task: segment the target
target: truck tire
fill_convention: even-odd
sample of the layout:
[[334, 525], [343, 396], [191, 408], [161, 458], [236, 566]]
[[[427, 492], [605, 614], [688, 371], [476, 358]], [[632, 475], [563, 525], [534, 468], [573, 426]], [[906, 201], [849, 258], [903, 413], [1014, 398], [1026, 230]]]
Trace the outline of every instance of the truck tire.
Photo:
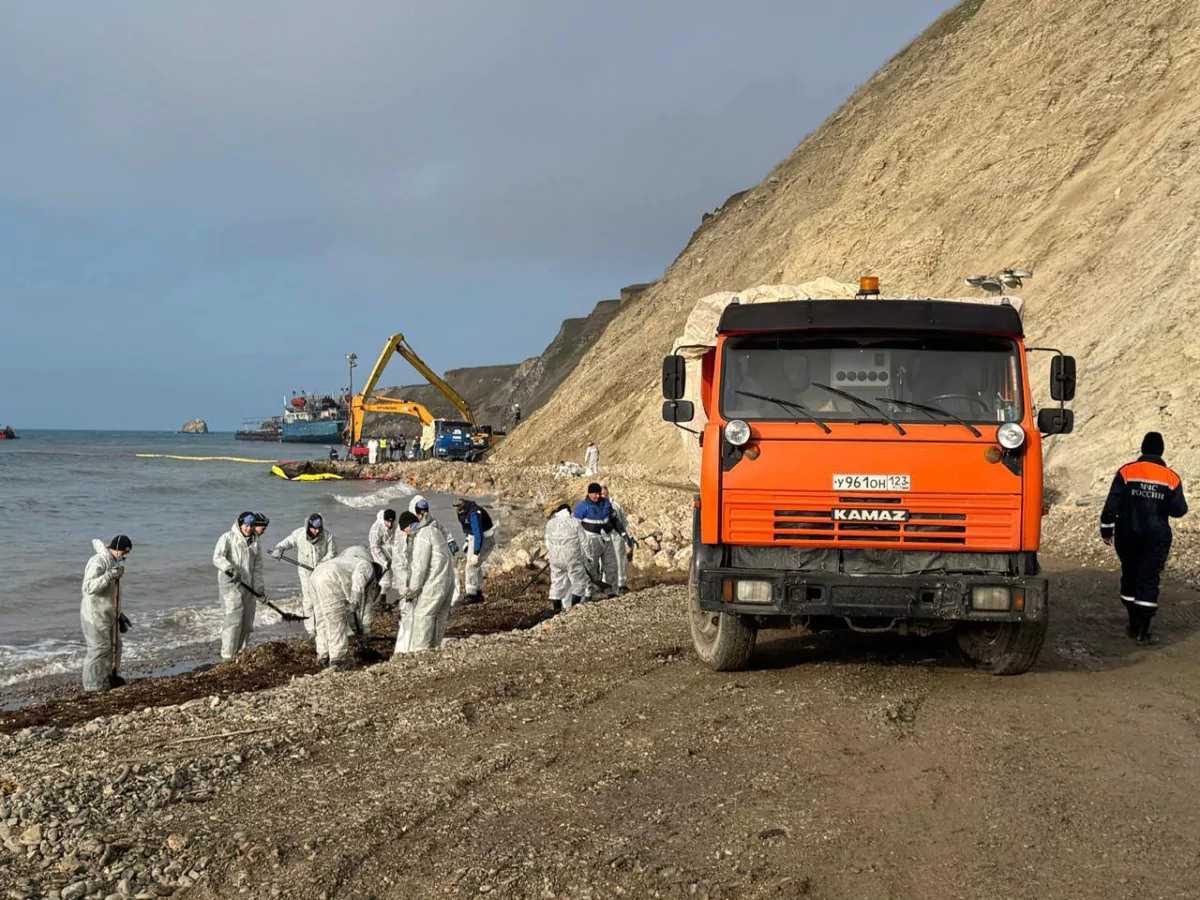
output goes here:
[[959, 649], [965, 658], [977, 668], [998, 675], [1014, 675], [1026, 673], [1036, 660], [1044, 642], [1048, 628], [1048, 619], [1034, 622], [960, 625], [955, 633]]
[[752, 658], [757, 636], [757, 628], [744, 617], [727, 613], [702, 610], [699, 603], [700, 596], [698, 575], [699, 567], [698, 554], [694, 551], [689, 574], [688, 597], [689, 607], [689, 619], [694, 646], [698, 657], [717, 671], [737, 671], [745, 669]]

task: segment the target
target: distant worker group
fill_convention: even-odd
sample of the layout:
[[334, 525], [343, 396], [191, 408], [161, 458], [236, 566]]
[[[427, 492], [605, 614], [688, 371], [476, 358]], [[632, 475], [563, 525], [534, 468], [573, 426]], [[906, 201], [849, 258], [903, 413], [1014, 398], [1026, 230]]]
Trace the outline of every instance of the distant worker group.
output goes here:
[[[212, 556], [222, 614], [220, 657], [228, 661], [249, 647], [260, 599], [290, 620], [302, 619], [321, 666], [344, 667], [354, 664], [353, 650], [362, 648], [379, 606], [398, 610], [400, 619], [394, 653], [414, 653], [436, 648], [442, 643], [451, 607], [462, 595], [455, 559], [461, 546], [432, 515], [426, 498], [417, 494], [399, 517], [392, 508], [379, 512], [368, 533], [366, 547], [357, 545], [339, 551], [338, 540], [316, 511], [268, 552], [272, 558], [296, 565], [300, 577], [302, 616], [283, 612], [266, 599], [261, 543], [271, 521], [267, 515], [244, 510], [217, 541]], [[120, 607], [120, 583], [133, 541], [120, 534], [108, 543], [93, 541], [95, 553], [86, 566], [82, 586], [81, 625], [86, 647], [82, 678], [86, 692], [106, 691], [125, 683], [120, 674], [122, 635], [131, 625]], [[466, 603], [482, 603], [486, 563], [495, 543], [495, 526], [488, 509], [462, 497], [454, 505], [464, 536]]]
[[599, 447], [590, 439], [584, 453], [584, 461], [582, 465], [574, 461], [560, 460], [555, 471], [555, 479], [560, 479], [578, 477], [595, 477], [599, 471], [600, 458]]
[[[223, 615], [220, 645], [221, 660], [230, 660], [249, 647], [260, 599], [287, 618], [301, 620], [322, 666], [341, 667], [353, 664], [351, 638], [360, 644], [372, 626], [377, 608], [397, 609], [400, 620], [394, 652], [411, 653], [437, 648], [443, 640], [451, 606], [483, 603], [487, 563], [496, 546], [495, 524], [488, 509], [462, 496], [453, 502], [462, 537], [461, 546], [431, 513], [426, 499], [418, 493], [399, 516], [393, 508], [379, 511], [369, 530], [366, 545], [339, 550], [339, 541], [316, 511], [268, 551], [271, 557], [298, 567], [302, 616], [282, 612], [267, 600], [260, 547], [271, 520], [264, 514], [244, 510], [216, 543], [212, 557]], [[628, 561], [636, 545], [623, 510], [604, 484], [591, 482], [582, 500], [550, 504], [544, 536], [550, 576], [549, 600], [557, 612], [582, 602], [628, 592]], [[102, 691], [125, 683], [119, 675], [122, 634], [130, 625], [120, 608], [120, 580], [133, 542], [121, 534], [106, 546], [98, 540], [84, 577], [81, 619], [87, 650], [83, 673], [84, 690]], [[589, 440], [582, 465], [559, 463], [559, 478], [599, 471], [599, 448]], [[405, 453], [404, 438], [375, 443], [375, 451]], [[454, 562], [461, 548], [464, 563], [462, 579]]]

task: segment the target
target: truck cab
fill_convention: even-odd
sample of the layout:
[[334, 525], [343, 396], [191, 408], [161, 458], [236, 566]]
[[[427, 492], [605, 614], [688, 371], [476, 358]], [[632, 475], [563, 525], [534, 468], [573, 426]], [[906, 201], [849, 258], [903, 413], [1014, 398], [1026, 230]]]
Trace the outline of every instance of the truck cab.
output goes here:
[[423, 447], [427, 458], [446, 460], [468, 461], [473, 459], [476, 452], [473, 437], [475, 427], [468, 422], [438, 419], [434, 421], [428, 429], [429, 447]]
[[[700, 493], [695, 502], [688, 616], [697, 653], [717, 670], [744, 668], [751, 659], [758, 629], [794, 626], [817, 631], [843, 627], [862, 632], [954, 633], [964, 654], [978, 666], [1003, 675], [1025, 672], [1035, 660], [1046, 635], [1050, 591], [1038, 563], [1042, 501], [1042, 435], [1070, 432], [1074, 416], [1061, 403], [1074, 397], [1075, 360], [1053, 351], [1050, 392], [1061, 405], [1034, 413], [1021, 317], [1009, 303], [867, 299], [730, 304], [721, 314], [715, 337], [694, 366], [706, 421], [700, 429]], [[664, 419], [682, 427], [695, 418], [695, 404], [682, 400], [688, 376], [684, 357], [672, 354], [663, 362]]]

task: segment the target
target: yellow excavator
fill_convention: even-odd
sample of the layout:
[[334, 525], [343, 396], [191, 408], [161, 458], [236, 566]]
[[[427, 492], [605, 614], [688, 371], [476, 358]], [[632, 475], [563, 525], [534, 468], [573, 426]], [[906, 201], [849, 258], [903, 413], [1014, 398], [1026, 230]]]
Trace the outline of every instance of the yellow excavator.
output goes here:
[[435, 418], [428, 408], [419, 403], [395, 398], [377, 397], [371, 396], [393, 354], [400, 355], [459, 410], [471, 433], [471, 451], [455, 455], [461, 458], [475, 458], [477, 454], [487, 450], [500, 439], [500, 435], [494, 435], [488, 426], [477, 426], [469, 404], [456, 390], [429, 367], [407, 343], [404, 334], [395, 334], [389, 338], [361, 392], [352, 397], [349, 421], [345, 430], [352, 445], [361, 439], [365, 413], [373, 412], [413, 416], [420, 421], [423, 429], [422, 448], [428, 452], [435, 432]]

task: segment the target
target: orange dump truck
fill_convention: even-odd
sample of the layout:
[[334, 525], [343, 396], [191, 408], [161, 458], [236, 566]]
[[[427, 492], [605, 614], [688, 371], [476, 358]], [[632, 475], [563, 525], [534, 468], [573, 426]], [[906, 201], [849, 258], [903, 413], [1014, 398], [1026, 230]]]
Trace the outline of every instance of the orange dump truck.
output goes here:
[[[869, 295], [862, 299], [786, 301], [725, 306], [710, 346], [699, 348], [698, 393], [707, 420], [699, 429], [701, 491], [695, 503], [689, 616], [696, 652], [718, 671], [746, 667], [760, 627], [928, 634], [954, 631], [963, 653], [978, 666], [999, 674], [1020, 674], [1034, 664], [1048, 623], [1048, 587], [1038, 562], [1042, 499], [1042, 435], [1071, 432], [1074, 414], [1061, 405], [1075, 396], [1075, 360], [1052, 350], [1050, 395], [1059, 404], [1033, 415], [1026, 356], [1023, 329], [1019, 311], [1007, 302], [879, 299]], [[677, 350], [663, 363], [664, 420], [683, 427], [696, 418], [696, 403], [686, 400], [687, 363]]]

